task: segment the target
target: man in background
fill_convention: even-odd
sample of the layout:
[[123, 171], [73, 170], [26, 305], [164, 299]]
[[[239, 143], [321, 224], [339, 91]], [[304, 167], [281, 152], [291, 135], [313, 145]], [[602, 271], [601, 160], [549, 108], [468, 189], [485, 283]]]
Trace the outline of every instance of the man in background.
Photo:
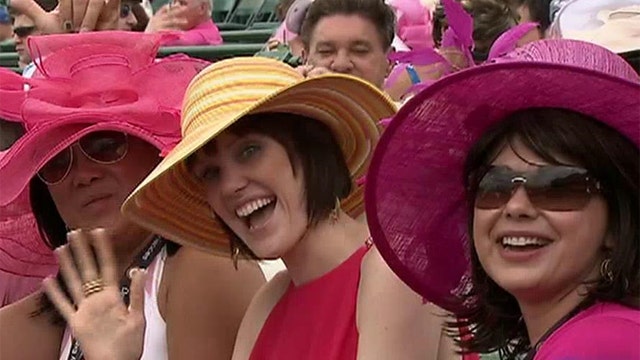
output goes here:
[[24, 14], [18, 13], [13, 13], [13, 38], [15, 42], [15, 48], [18, 55], [18, 65], [24, 76], [31, 77], [35, 69], [28, 51], [27, 44], [27, 40], [29, 36], [40, 35], [41, 33], [31, 18]]
[[300, 36], [304, 46], [303, 56], [306, 64], [298, 69], [305, 76], [316, 76], [326, 72], [333, 72], [353, 75], [368, 81], [377, 87], [382, 88], [386, 77], [390, 70], [392, 65], [387, 57], [395, 35], [396, 19], [393, 9], [382, 1], [376, 0], [315, 0], [308, 8], [301, 30]]
[[217, 45], [223, 42], [219, 30], [211, 18], [213, 6], [213, 0], [176, 0], [161, 7], [150, 19], [145, 31], [149, 33], [156, 32], [172, 32], [175, 36], [173, 39], [169, 38], [163, 42], [163, 45], [179, 45], [183, 46], [190, 45]]

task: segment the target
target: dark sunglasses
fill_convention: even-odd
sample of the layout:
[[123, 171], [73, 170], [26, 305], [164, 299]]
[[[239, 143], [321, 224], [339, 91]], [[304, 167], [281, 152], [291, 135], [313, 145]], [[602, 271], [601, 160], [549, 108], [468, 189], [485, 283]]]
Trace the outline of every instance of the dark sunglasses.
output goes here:
[[479, 182], [474, 206], [479, 209], [498, 209], [505, 205], [510, 199], [519, 186], [523, 186], [531, 203], [539, 209], [551, 211], [573, 211], [583, 209], [594, 194], [600, 193], [601, 189], [600, 183], [590, 175], [586, 169], [568, 166], [544, 166], [535, 171], [526, 173], [516, 172], [503, 166], [491, 166], [484, 174]]
[[[128, 149], [128, 138], [126, 133], [114, 131], [100, 131], [88, 134], [78, 140], [76, 144], [78, 145], [82, 153], [89, 159], [97, 163], [106, 165], [115, 163], [121, 160], [126, 156]], [[73, 152], [72, 147], [76, 145], [73, 144], [62, 151], [44, 165], [37, 174], [40, 179], [47, 185], [54, 185], [62, 182], [71, 171], [73, 160]]]
[[125, 18], [129, 16], [132, 11], [132, 8], [130, 4], [121, 4], [120, 9], [120, 18]]
[[26, 37], [30, 35], [35, 31], [36, 27], [34, 26], [24, 26], [20, 27], [14, 27], [13, 29], [13, 33], [18, 37]]

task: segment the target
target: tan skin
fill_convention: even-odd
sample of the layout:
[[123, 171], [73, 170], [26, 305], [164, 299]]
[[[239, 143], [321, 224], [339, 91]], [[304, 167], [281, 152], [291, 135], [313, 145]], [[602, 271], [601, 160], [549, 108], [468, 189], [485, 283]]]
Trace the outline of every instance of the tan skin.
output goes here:
[[[74, 299], [82, 311], [71, 314], [64, 311], [72, 308], [71, 303], [57, 292], [54, 281], [45, 281], [45, 287], [75, 333], [101, 337], [118, 333], [105, 330], [107, 325], [98, 315], [121, 314], [128, 311], [120, 299], [116, 284], [136, 255], [150, 240], [151, 234], [124, 219], [118, 210], [124, 199], [158, 162], [158, 151], [147, 143], [137, 138], [129, 137], [129, 149], [124, 159], [112, 165], [97, 164], [85, 157], [77, 146], [73, 147], [74, 162], [69, 174], [61, 183], [48, 187], [62, 217], [70, 227], [84, 230], [70, 234], [70, 244], [56, 250], [62, 273]], [[243, 315], [253, 295], [265, 281], [257, 265], [243, 263], [236, 272], [229, 260], [182, 247], [174, 255], [167, 258], [158, 294], [158, 309], [167, 326], [167, 343], [169, 359], [200, 358], [228, 359], [233, 349], [234, 338]], [[50, 325], [47, 318], [29, 316], [37, 307], [37, 293], [0, 311], [0, 358], [58, 359], [64, 328]], [[80, 283], [96, 278], [99, 273], [109, 283], [102, 297], [92, 297], [97, 303], [84, 301]], [[90, 255], [92, 244], [99, 257], [99, 269]], [[76, 268], [71, 257], [71, 250], [81, 260]], [[106, 231], [90, 232], [94, 227], [103, 227]], [[83, 324], [82, 332], [73, 327], [77, 324]], [[90, 311], [93, 303], [99, 311]], [[135, 336], [124, 340], [135, 342]]]

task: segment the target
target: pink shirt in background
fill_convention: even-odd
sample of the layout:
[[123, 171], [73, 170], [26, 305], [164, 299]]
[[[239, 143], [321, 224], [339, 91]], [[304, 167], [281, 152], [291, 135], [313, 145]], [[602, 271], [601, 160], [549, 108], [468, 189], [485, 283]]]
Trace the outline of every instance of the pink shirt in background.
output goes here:
[[613, 303], [598, 303], [581, 312], [556, 330], [541, 346], [534, 360], [625, 360], [640, 359], [640, 310], [635, 309]]
[[224, 43], [219, 30], [213, 21], [210, 19], [189, 30], [180, 32], [176, 31], [171, 33], [177, 35], [177, 39], [168, 37], [160, 42], [164, 46], [184, 46], [207, 45], [218, 45]]

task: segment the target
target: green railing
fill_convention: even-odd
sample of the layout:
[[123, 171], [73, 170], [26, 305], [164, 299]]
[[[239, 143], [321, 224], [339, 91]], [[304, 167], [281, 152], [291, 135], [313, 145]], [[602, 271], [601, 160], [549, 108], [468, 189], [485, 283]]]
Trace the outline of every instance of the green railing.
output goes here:
[[[238, 56], [252, 56], [263, 48], [264, 44], [260, 43], [254, 44], [226, 44], [211, 46], [177, 46], [160, 48], [159, 55], [161, 57], [182, 53], [193, 57], [211, 61], [216, 61], [222, 59]], [[19, 72], [18, 67], [18, 54], [15, 52], [0, 52], [0, 67], [4, 67]]]

